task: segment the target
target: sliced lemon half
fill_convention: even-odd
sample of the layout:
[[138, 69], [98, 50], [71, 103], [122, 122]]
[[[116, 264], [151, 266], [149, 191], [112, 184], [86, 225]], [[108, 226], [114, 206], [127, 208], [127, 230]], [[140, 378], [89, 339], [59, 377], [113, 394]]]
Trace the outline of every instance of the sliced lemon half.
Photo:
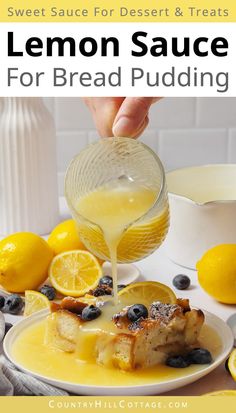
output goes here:
[[230, 355], [228, 362], [228, 367], [232, 376], [235, 381], [236, 381], [236, 349], [234, 349]]
[[173, 291], [166, 285], [158, 282], [150, 281], [146, 281], [144, 282], [140, 282], [131, 284], [124, 288], [118, 293], [120, 301], [125, 304], [133, 304], [137, 303], [146, 305], [147, 306], [156, 301], [159, 301], [163, 303], [172, 304], [176, 304], [176, 297]]
[[75, 250], [62, 253], [58, 255], [53, 259], [49, 269], [49, 274], [50, 280], [54, 288], [62, 294], [74, 297], [79, 297], [85, 295], [90, 290], [96, 287], [102, 274], [102, 269], [97, 259], [90, 252], [82, 250]]
[[24, 316], [28, 316], [36, 312], [46, 308], [50, 309], [50, 302], [47, 297], [43, 294], [39, 292], [32, 290], [26, 290], [25, 293], [25, 303]]

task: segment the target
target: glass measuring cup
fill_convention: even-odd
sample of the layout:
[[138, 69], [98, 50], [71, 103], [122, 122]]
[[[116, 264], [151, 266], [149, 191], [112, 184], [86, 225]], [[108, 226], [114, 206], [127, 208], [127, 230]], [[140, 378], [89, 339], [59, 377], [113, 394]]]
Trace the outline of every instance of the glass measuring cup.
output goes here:
[[[158, 157], [149, 147], [138, 141], [128, 138], [104, 138], [88, 146], [73, 159], [68, 168], [65, 180], [65, 195], [73, 217], [77, 223], [81, 240], [90, 251], [103, 260], [110, 260], [110, 251], [104, 236], [104, 231], [95, 219], [91, 220], [78, 209], [79, 202], [82, 198], [101, 188], [108, 188], [112, 191], [120, 187], [142, 188], [139, 198], [139, 202], [150, 191], [154, 194], [152, 204], [144, 213], [125, 225], [117, 247], [117, 262], [122, 263], [134, 262], [141, 259], [150, 254], [161, 245], [167, 233], [169, 225], [169, 211], [164, 169]], [[117, 209], [115, 204], [111, 212], [111, 224], [119, 220], [119, 203], [117, 200]], [[96, 210], [97, 206], [95, 202], [92, 207]], [[119, 200], [119, 196], [115, 199]]]

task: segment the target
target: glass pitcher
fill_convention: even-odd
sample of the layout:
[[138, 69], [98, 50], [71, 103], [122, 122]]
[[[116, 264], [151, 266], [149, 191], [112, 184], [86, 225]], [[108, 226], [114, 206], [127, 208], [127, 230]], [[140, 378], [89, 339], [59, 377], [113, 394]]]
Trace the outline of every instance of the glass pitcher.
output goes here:
[[[77, 223], [81, 240], [89, 250], [101, 259], [110, 261], [109, 249], [105, 240], [103, 230], [94, 220], [92, 221], [80, 213], [78, 207], [79, 200], [83, 197], [106, 186], [110, 188], [118, 188], [123, 182], [150, 190], [154, 193], [154, 201], [148, 210], [141, 216], [126, 225], [117, 248], [117, 262], [124, 263], [137, 261], [147, 256], [160, 246], [166, 236], [169, 225], [169, 209], [164, 170], [160, 160], [154, 152], [147, 146], [139, 141], [128, 138], [105, 138], [87, 146], [73, 159], [68, 168], [65, 180], [65, 195], [73, 217]], [[112, 208], [112, 219], [117, 220], [119, 212], [119, 208]]]

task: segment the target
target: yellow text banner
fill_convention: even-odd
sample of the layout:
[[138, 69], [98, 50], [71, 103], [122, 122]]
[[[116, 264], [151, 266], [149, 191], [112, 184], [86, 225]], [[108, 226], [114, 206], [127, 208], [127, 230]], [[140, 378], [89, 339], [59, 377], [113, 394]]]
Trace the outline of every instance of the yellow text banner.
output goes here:
[[212, 411], [215, 413], [221, 413], [224, 411], [228, 413], [235, 413], [235, 397], [209, 397], [169, 397], [161, 396], [149, 397], [147, 396], [143, 397], [139, 396], [131, 397], [98, 397], [73, 396], [69, 397], [16, 397], [0, 397], [0, 401], [1, 411], [11, 413], [19, 412], [30, 413], [66, 413], [76, 412], [91, 413], [109, 413], [113, 412], [118, 413], [155, 413], [160, 412], [171, 413], [196, 413], [208, 411]]
[[0, 22], [236, 22], [236, 0], [124, 0], [59, 0], [55, 1], [49, 0], [0, 0]]

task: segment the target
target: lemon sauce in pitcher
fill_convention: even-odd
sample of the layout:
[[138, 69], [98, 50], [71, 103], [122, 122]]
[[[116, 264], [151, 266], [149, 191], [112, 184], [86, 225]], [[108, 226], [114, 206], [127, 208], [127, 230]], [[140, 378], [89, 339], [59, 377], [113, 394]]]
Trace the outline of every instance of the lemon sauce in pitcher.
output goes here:
[[90, 250], [104, 259], [110, 259], [112, 264], [113, 287], [114, 293], [114, 300], [117, 305], [117, 277], [116, 262], [129, 262], [138, 260], [149, 254], [161, 244], [167, 232], [169, 216], [167, 205], [155, 216], [150, 216], [145, 218], [145, 214], [152, 208], [156, 201], [156, 191], [136, 183], [131, 180], [123, 178], [112, 181], [83, 196], [78, 200], [77, 207], [77, 212], [90, 222], [89, 226], [84, 220], [78, 223], [80, 233], [85, 243]]

